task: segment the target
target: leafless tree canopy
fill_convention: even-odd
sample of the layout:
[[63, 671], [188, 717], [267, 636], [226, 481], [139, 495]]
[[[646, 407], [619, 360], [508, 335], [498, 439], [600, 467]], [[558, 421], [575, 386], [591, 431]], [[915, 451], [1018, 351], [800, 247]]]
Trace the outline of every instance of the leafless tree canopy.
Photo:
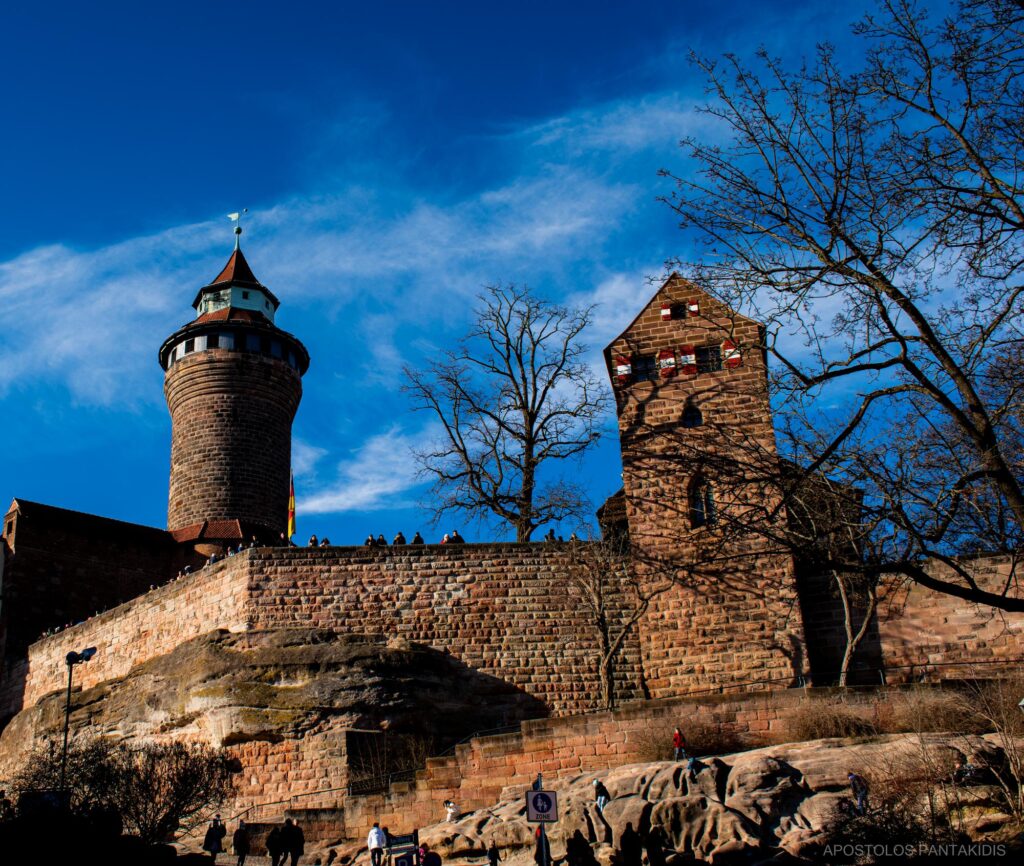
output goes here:
[[[70, 747], [68, 755], [67, 784], [72, 796], [72, 808], [79, 811], [97, 808], [110, 810], [121, 818], [125, 830], [151, 843], [169, 841], [177, 832], [192, 829], [201, 819], [204, 810], [221, 802], [231, 790], [231, 773], [226, 755], [207, 746], [179, 743], [130, 745], [97, 739]], [[24, 768], [11, 782], [15, 791], [59, 789], [61, 754], [55, 743], [34, 752]]]
[[480, 297], [475, 324], [457, 348], [424, 370], [406, 368], [407, 387], [416, 409], [426, 411], [439, 421], [443, 433], [434, 448], [416, 455], [424, 474], [433, 479], [431, 505], [437, 518], [451, 511], [508, 524], [515, 529], [517, 541], [528, 541], [537, 527], [581, 512], [584, 501], [580, 488], [550, 471], [550, 464], [579, 456], [600, 437], [595, 425], [607, 406], [607, 397], [583, 360], [585, 349], [580, 336], [591, 319], [591, 309], [568, 309], [550, 304], [525, 289], [510, 285], [488, 287]]
[[[936, 20], [915, 0], [887, 0], [853, 29], [862, 41], [863, 59], [858, 69], [843, 69], [831, 47], [820, 46], [814, 59], [797, 70], [762, 52], [750, 67], [738, 58], [694, 59], [709, 81], [710, 106], [721, 141], [684, 141], [696, 170], [672, 176], [677, 188], [667, 201], [705, 249], [705, 264], [689, 268], [698, 282], [735, 308], [766, 323], [782, 452], [807, 470], [863, 495], [863, 512], [848, 530], [865, 566], [893, 569], [926, 586], [1009, 610], [1024, 610], [1016, 576], [1001, 588], [981, 587], [957, 555], [979, 551], [1019, 551], [1024, 537], [1024, 283], [1024, 17], [1019, 4], [1000, 0], [965, 1], [949, 21]], [[949, 563], [956, 576], [942, 580], [921, 565], [928, 556]]]

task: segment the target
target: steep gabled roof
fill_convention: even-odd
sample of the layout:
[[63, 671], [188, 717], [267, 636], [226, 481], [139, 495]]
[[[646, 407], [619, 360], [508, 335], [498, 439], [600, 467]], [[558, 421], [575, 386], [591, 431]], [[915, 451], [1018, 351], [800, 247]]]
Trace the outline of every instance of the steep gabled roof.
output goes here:
[[[655, 300], [670, 284], [675, 283], [688, 294], [694, 294], [717, 301], [696, 284], [678, 274], [674, 270], [664, 281], [654, 294], [642, 305], [638, 312], [626, 327], [612, 340], [605, 346], [604, 353], [607, 358], [609, 350], [616, 343], [623, 339], [633, 328]], [[732, 315], [738, 320], [757, 324], [754, 320], [733, 311]]]

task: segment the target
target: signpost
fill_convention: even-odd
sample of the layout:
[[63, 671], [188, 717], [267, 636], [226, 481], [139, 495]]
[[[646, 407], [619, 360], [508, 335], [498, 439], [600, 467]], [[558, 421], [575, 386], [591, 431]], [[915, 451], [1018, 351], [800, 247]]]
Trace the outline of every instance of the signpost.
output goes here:
[[419, 850], [418, 830], [414, 830], [411, 834], [389, 835], [387, 848], [392, 866], [420, 866], [419, 859]]
[[537, 779], [533, 785], [531, 790], [526, 793], [526, 800], [527, 822], [538, 824], [537, 833], [537, 849], [535, 859], [539, 866], [550, 866], [551, 860], [549, 843], [547, 839], [544, 824], [558, 821], [557, 792], [542, 790], [542, 778], [539, 773]]

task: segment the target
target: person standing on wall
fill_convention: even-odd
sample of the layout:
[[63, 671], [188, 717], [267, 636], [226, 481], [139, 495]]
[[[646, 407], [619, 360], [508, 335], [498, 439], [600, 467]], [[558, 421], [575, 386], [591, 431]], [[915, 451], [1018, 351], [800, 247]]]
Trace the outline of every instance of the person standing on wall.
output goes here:
[[387, 842], [386, 837], [378, 822], [374, 822], [372, 829], [369, 832], [367, 840], [367, 847], [370, 854], [371, 866], [381, 866], [383, 855]]

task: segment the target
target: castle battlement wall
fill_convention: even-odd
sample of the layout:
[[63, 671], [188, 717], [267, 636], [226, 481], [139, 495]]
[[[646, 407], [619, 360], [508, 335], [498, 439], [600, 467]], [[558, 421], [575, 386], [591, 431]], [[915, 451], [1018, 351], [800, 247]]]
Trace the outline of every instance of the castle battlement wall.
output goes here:
[[[265, 548], [246, 550], [31, 645], [22, 690], [7, 682], [2, 694], [14, 703], [0, 709], [3, 715], [13, 714], [66, 684], [65, 654], [96, 645], [96, 657], [76, 669], [75, 684], [87, 688], [124, 675], [135, 665], [168, 652], [186, 640], [216, 629], [239, 630], [313, 625], [343, 633], [403, 638], [450, 652], [468, 666], [514, 684], [560, 713], [595, 707], [599, 695], [598, 638], [566, 577], [571, 553], [567, 545], [531, 544], [485, 544], [394, 548]], [[624, 647], [618, 668], [619, 697], [631, 700], [642, 696], [639, 646], [635, 631]]]
[[67, 674], [65, 655], [93, 645], [98, 651], [91, 661], [76, 668], [74, 685], [88, 688], [124, 675], [137, 664], [169, 652], [184, 641], [219, 628], [240, 631], [247, 628], [247, 581], [246, 556], [242, 555], [219, 562], [185, 578], [168, 583], [79, 624], [38, 641], [29, 647], [27, 668], [23, 667], [24, 684], [22, 690], [16, 690], [13, 683], [6, 683], [2, 695], [9, 700], [20, 694], [20, 705], [0, 707], [0, 718], [36, 703], [45, 694], [65, 687]]

